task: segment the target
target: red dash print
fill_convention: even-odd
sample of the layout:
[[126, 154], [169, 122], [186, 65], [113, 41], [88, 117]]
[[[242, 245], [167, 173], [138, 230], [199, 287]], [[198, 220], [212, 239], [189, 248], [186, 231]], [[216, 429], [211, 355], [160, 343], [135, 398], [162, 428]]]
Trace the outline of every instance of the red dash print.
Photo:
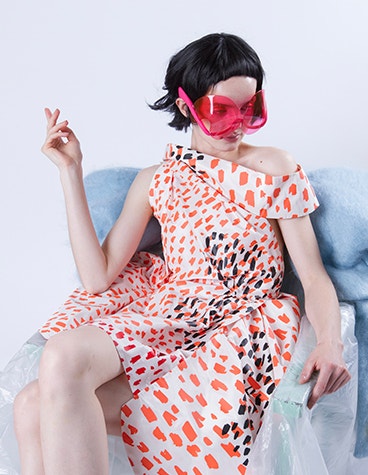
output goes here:
[[287, 324], [290, 323], [290, 319], [284, 312], [283, 314], [279, 316], [279, 319], [283, 322]]
[[198, 387], [199, 385], [200, 387], [200, 381], [197, 375], [195, 374], [191, 374], [190, 377], [190, 379], [194, 385]]
[[289, 198], [285, 198], [284, 201], [284, 209], [288, 211], [289, 213], [291, 210], [291, 205], [290, 200]]
[[247, 190], [245, 197], [245, 200], [249, 205], [250, 206], [254, 207], [255, 205], [255, 198], [254, 191], [250, 190]]
[[290, 185], [289, 190], [289, 194], [294, 195], [298, 194], [297, 193], [297, 187], [295, 183], [294, 183]]
[[173, 422], [177, 421], [178, 418], [169, 412], [168, 411], [164, 411], [163, 413], [163, 417], [169, 426], [172, 426]]
[[214, 379], [211, 383], [211, 385], [216, 391], [221, 389], [223, 390], [227, 390], [227, 386], [223, 383], [220, 381], [216, 379]]
[[128, 428], [130, 431], [130, 433], [134, 435], [135, 434], [138, 432], [138, 429], [135, 427], [129, 424], [128, 423]]
[[192, 411], [193, 418], [194, 418], [196, 422], [198, 427], [201, 428], [204, 426], [203, 423], [205, 421], [205, 417], [201, 415], [201, 414], [196, 411], [194, 411], [193, 413]]
[[205, 459], [207, 466], [211, 469], [215, 469], [219, 468], [218, 462], [216, 460], [211, 454], [207, 454], [205, 457]]
[[260, 389], [261, 386], [260, 385], [253, 377], [249, 376], [247, 379], [247, 382], [251, 385], [253, 389]]
[[227, 369], [225, 366], [218, 363], [215, 363], [214, 368], [214, 369], [217, 373], [224, 374], [226, 373]]
[[152, 432], [155, 437], [159, 440], [166, 441], [167, 439], [165, 435], [160, 429], [159, 427], [156, 427], [153, 432]]
[[193, 402], [194, 399], [183, 389], [180, 389], [178, 393], [179, 397], [184, 401]]
[[200, 357], [199, 356], [198, 361], [204, 371], [207, 371], [208, 367], [204, 360]]
[[271, 175], [266, 175], [265, 178], [265, 184], [268, 185], [272, 185], [273, 183], [273, 176]]
[[127, 417], [128, 417], [132, 414], [132, 410], [126, 405], [123, 405], [121, 408], [121, 412]]
[[155, 414], [152, 409], [144, 405], [142, 405], [142, 412], [149, 423], [150, 421], [150, 423], [157, 420], [157, 416]]
[[137, 446], [137, 447], [141, 452], [145, 453], [149, 452], [149, 448], [147, 446], [144, 442], [140, 442]]
[[201, 451], [200, 447], [197, 445], [188, 445], [187, 447], [187, 451], [194, 457], [198, 457], [198, 455]]
[[153, 464], [150, 460], [145, 457], [144, 456], [141, 460], [142, 465], [147, 469], [149, 470], [153, 468], [154, 465]]
[[209, 446], [213, 445], [213, 444], [212, 440], [207, 437], [204, 437], [203, 440], [206, 445]]
[[168, 402], [168, 398], [167, 397], [162, 391], [158, 390], [157, 391], [153, 391], [154, 396], [158, 399], [163, 403], [167, 403]]
[[123, 432], [122, 434], [122, 438], [125, 444], [131, 445], [132, 446], [134, 445], [133, 440], [126, 432]]
[[160, 452], [160, 454], [163, 458], [167, 460], [171, 460], [172, 459], [172, 455], [167, 451], [169, 450], [164, 450]]
[[181, 470], [180, 467], [176, 466], [174, 466], [175, 471], [177, 475], [188, 475], [188, 472], [186, 471]]
[[233, 406], [228, 403], [224, 398], [222, 398], [219, 400], [220, 406], [220, 410], [224, 413], [226, 414], [230, 412], [233, 408]]
[[171, 439], [174, 445], [178, 447], [182, 447], [183, 446], [183, 442], [181, 438], [178, 434], [174, 433], [170, 433], [169, 436]]
[[272, 300], [272, 304], [276, 307], [280, 309], [283, 307], [283, 303], [281, 301], [277, 300]]
[[273, 197], [276, 198], [280, 195], [281, 190], [278, 186], [278, 188], [275, 188], [273, 192]]
[[235, 451], [234, 449], [234, 445], [231, 443], [227, 443], [229, 444], [221, 444], [222, 448], [227, 452], [230, 457], [239, 457], [240, 455], [239, 451]]
[[248, 179], [249, 177], [248, 173], [243, 171], [243, 172], [240, 173], [239, 178], [239, 184], [242, 186], [247, 184], [248, 183]]
[[287, 335], [287, 331], [285, 330], [279, 329], [275, 329], [274, 332], [277, 336], [279, 339], [284, 340], [285, 340]]
[[187, 422], [185, 422], [182, 428], [183, 431], [186, 436], [190, 442], [194, 441], [197, 437], [197, 433], [196, 432], [188, 420]]
[[203, 395], [204, 394], [200, 394], [196, 396], [197, 401], [199, 402], [202, 407], [206, 407], [208, 404], [206, 400]]

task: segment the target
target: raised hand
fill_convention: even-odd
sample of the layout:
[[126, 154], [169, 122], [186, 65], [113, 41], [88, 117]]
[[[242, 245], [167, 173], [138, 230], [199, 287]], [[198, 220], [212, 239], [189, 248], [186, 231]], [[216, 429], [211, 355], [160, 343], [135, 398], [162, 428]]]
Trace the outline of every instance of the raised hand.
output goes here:
[[49, 109], [45, 107], [45, 114], [47, 121], [47, 133], [46, 138], [41, 150], [60, 170], [69, 167], [81, 166], [82, 154], [79, 141], [72, 130], [68, 126], [68, 121], [66, 120], [58, 122], [61, 110], [57, 109], [53, 112]]

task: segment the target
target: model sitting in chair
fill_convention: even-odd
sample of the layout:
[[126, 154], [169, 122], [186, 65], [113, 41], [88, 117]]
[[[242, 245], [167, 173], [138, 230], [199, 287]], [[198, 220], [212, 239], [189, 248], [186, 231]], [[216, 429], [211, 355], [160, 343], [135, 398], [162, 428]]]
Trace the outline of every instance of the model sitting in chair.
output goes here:
[[[265, 97], [262, 87], [264, 72], [257, 54], [243, 39], [229, 34], [211, 34], [192, 42], [172, 57], [165, 76], [165, 95], [150, 107], [172, 113], [171, 127], [191, 131], [190, 148], [168, 144], [162, 163], [140, 171], [130, 189], [122, 213], [100, 247], [91, 219], [84, 190], [81, 147], [67, 121], [59, 121], [60, 112], [46, 109], [47, 135], [42, 151], [58, 166], [66, 203], [69, 231], [73, 253], [84, 291], [78, 291], [39, 331], [48, 340], [42, 355], [38, 379], [21, 391], [15, 402], [15, 423], [23, 475], [100, 475], [108, 473], [107, 433], [122, 435], [135, 474], [209, 473], [214, 467], [221, 473], [245, 474], [254, 441], [270, 399], [290, 361], [299, 330], [300, 316], [297, 298], [281, 292], [284, 266], [284, 246], [290, 255], [303, 286], [306, 314], [316, 333], [317, 345], [307, 360], [299, 380], [306, 383], [316, 371], [317, 379], [308, 403], [311, 408], [321, 396], [340, 389], [350, 378], [342, 354], [339, 306], [333, 286], [323, 266], [309, 216], [319, 204], [303, 170], [288, 153], [275, 148], [250, 145], [243, 141], [244, 135], [258, 131], [267, 121]], [[135, 253], [150, 217], [155, 216], [161, 225], [164, 260], [147, 252]], [[109, 290], [110, 307], [99, 305], [100, 295]]]

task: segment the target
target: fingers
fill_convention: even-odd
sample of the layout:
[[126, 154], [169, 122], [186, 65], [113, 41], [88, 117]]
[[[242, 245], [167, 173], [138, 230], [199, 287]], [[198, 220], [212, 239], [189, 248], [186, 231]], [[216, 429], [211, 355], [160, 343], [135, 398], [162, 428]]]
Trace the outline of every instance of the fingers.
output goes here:
[[68, 141], [71, 141], [79, 143], [79, 141], [76, 136], [72, 129], [66, 126], [67, 127], [64, 127], [65, 132], [67, 133]]
[[51, 118], [52, 114], [51, 110], [49, 108], [45, 108], [44, 110], [46, 118], [48, 121]]
[[77, 138], [73, 131], [68, 126], [68, 121], [66, 120], [59, 122], [57, 122], [59, 118], [60, 114], [60, 110], [56, 108], [53, 113], [49, 108], [45, 108], [44, 110], [47, 121], [47, 141], [53, 140], [60, 137], [67, 137], [69, 141], [79, 142]]
[[336, 391], [348, 383], [351, 378], [351, 376], [347, 368], [338, 368], [333, 375], [335, 377], [331, 377], [329, 383], [326, 388], [326, 394], [330, 394]]
[[55, 109], [55, 110], [53, 113], [49, 108], [45, 108], [44, 110], [47, 122], [47, 128], [48, 130], [55, 125], [60, 115], [60, 111], [59, 109]]
[[62, 132], [67, 131], [68, 121], [66, 120], [63, 121], [58, 123], [48, 128], [48, 135], [56, 133], [60, 131]]
[[299, 380], [300, 384], [303, 384], [308, 382], [311, 378], [315, 371], [316, 370], [314, 361], [309, 358], [306, 362], [301, 373]]
[[58, 121], [60, 114], [60, 110], [56, 108], [54, 112], [52, 112], [49, 108], [45, 108], [44, 110], [47, 121], [47, 131], [48, 135], [52, 135], [58, 132], [63, 132], [61, 133], [68, 132], [68, 134], [74, 133], [66, 126], [68, 125], [68, 121], [66, 120], [59, 122]]
[[[56, 132], [48, 135], [44, 144], [43, 148], [53, 147], [57, 146], [57, 145], [61, 139], [65, 138], [65, 139], [69, 140], [69, 133], [67, 132], [58, 131]], [[64, 142], [62, 143], [67, 143], [65, 142]]]
[[316, 384], [315, 385], [312, 390], [311, 394], [308, 401], [307, 407], [310, 409], [314, 406], [317, 401], [325, 392], [329, 377], [328, 372], [326, 371], [320, 371], [318, 375]]
[[311, 393], [307, 406], [311, 409], [316, 403], [323, 395], [330, 394], [336, 391], [345, 385], [351, 378], [350, 374], [346, 367], [337, 366], [333, 369], [328, 366], [324, 366], [319, 372], [318, 376], [317, 381]]

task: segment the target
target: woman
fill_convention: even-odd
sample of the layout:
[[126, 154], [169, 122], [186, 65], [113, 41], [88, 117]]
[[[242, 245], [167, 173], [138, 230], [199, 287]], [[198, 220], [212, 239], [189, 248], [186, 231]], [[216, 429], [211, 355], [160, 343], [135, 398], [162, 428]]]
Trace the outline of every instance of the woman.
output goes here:
[[[19, 394], [15, 403], [15, 425], [24, 475], [37, 474], [108, 474], [107, 433], [122, 434], [135, 474], [208, 473], [208, 469], [218, 469], [220, 473], [245, 473], [251, 448], [270, 398], [288, 365], [298, 333], [300, 315], [296, 298], [280, 292], [283, 273], [283, 249], [286, 245], [304, 288], [306, 314], [316, 332], [317, 345], [307, 361], [300, 377], [301, 383], [309, 381], [315, 371], [319, 375], [309, 400], [309, 408], [323, 395], [341, 388], [350, 377], [342, 357], [339, 308], [334, 288], [322, 264], [309, 216], [318, 203], [303, 171], [286, 152], [270, 147], [256, 147], [243, 142], [244, 135], [257, 131], [267, 120], [262, 84], [264, 73], [258, 57], [251, 47], [236, 35], [210, 34], [191, 43], [171, 58], [165, 80], [166, 94], [151, 107], [156, 110], [167, 110], [173, 114], [172, 126], [179, 130], [191, 128], [190, 149], [169, 144], [163, 163], [140, 171], [130, 189], [122, 213], [100, 247], [89, 213], [83, 185], [82, 156], [79, 143], [67, 121], [59, 121], [60, 112], [46, 109], [47, 135], [42, 150], [58, 167], [64, 192], [72, 250], [85, 292], [79, 291], [39, 330], [48, 340], [41, 359], [39, 377]], [[152, 214], [160, 221], [165, 264], [159, 257], [144, 253], [133, 256]], [[114, 309], [104, 307], [103, 295], [114, 296]]]

